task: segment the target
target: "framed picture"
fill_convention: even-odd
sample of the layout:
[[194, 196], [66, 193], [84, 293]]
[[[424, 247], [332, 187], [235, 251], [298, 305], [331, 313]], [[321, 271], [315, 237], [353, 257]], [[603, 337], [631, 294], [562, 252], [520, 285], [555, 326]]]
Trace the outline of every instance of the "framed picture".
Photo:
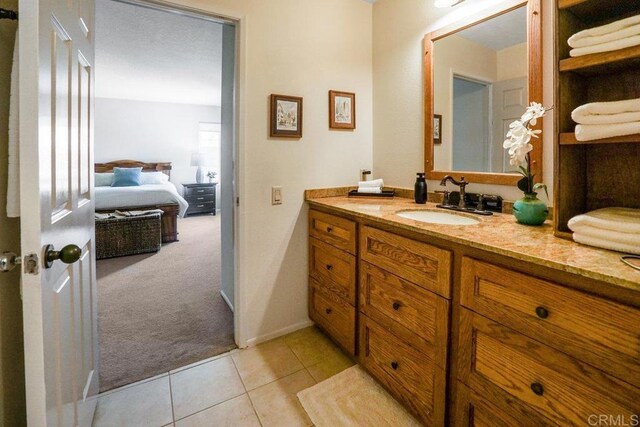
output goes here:
[[442, 142], [441, 130], [442, 128], [442, 115], [436, 114], [434, 114], [433, 131], [433, 143], [436, 144], [441, 144]]
[[344, 92], [329, 90], [329, 127], [332, 129], [346, 129], [351, 130], [355, 129], [356, 125], [355, 93]]
[[298, 97], [272, 94], [270, 97], [270, 137], [302, 138], [303, 113], [303, 97]]

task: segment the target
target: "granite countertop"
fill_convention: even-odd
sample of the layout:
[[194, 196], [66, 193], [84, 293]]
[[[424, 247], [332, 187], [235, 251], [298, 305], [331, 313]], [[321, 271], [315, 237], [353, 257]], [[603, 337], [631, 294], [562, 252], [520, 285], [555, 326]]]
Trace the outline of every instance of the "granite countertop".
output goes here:
[[598, 280], [640, 294], [640, 272], [620, 262], [621, 253], [586, 246], [554, 236], [552, 223], [548, 220], [544, 225], [537, 227], [527, 226], [516, 223], [513, 216], [509, 214], [496, 214], [489, 216], [471, 215], [481, 223], [474, 225], [443, 225], [426, 223], [403, 218], [395, 215], [403, 210], [436, 209], [440, 212], [446, 212], [436, 208], [435, 202], [420, 206], [411, 199], [398, 197], [391, 199], [351, 198], [344, 196], [333, 196], [333, 192], [309, 190], [306, 199], [311, 206], [328, 208], [354, 217], [372, 220], [413, 232], [442, 239], [491, 252]]

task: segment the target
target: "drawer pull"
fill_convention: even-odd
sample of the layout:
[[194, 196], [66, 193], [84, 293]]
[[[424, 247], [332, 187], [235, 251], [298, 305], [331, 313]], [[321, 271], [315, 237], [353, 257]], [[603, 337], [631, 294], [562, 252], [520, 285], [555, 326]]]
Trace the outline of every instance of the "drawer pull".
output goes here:
[[329, 315], [330, 314], [332, 313], [332, 309], [330, 308], [326, 308], [325, 311], [325, 313]]
[[535, 382], [536, 383], [532, 383], [530, 387], [534, 394], [539, 395], [537, 396], [542, 396], [544, 392], [544, 388], [543, 388], [542, 384]]
[[333, 228], [331, 227], [327, 227], [326, 231], [329, 233], [332, 233], [333, 232]]
[[400, 309], [401, 305], [398, 301], [394, 302], [392, 306], [394, 310], [398, 311]]
[[537, 306], [535, 310], [537, 316], [542, 319], [546, 319], [548, 317], [549, 313], [547, 309], [541, 306]]
[[205, 190], [201, 189], [196, 191], [198, 193], [204, 193]]
[[199, 205], [195, 206], [198, 208], [202, 208], [206, 205]]
[[204, 197], [198, 197], [197, 200], [204, 200]]
[[331, 271], [333, 268], [334, 267], [330, 264], [327, 264], [326, 267], [327, 270]]
[[399, 365], [397, 361], [392, 361], [391, 363], [391, 367], [393, 370], [397, 370]]

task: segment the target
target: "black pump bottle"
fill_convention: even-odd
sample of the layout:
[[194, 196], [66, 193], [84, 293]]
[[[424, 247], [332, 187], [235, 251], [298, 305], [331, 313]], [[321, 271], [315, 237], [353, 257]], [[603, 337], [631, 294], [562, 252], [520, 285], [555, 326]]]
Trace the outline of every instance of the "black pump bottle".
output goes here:
[[417, 178], [414, 189], [414, 194], [415, 202], [419, 204], [425, 204], [427, 200], [427, 185], [425, 177], [425, 173], [417, 173]]

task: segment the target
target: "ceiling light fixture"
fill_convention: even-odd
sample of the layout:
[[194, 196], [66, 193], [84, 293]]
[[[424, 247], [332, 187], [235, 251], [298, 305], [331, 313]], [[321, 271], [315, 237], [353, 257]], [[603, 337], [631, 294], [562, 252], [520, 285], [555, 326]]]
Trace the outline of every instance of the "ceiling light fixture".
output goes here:
[[465, 0], [435, 0], [434, 4], [436, 8], [441, 8], [452, 7], [464, 1]]

